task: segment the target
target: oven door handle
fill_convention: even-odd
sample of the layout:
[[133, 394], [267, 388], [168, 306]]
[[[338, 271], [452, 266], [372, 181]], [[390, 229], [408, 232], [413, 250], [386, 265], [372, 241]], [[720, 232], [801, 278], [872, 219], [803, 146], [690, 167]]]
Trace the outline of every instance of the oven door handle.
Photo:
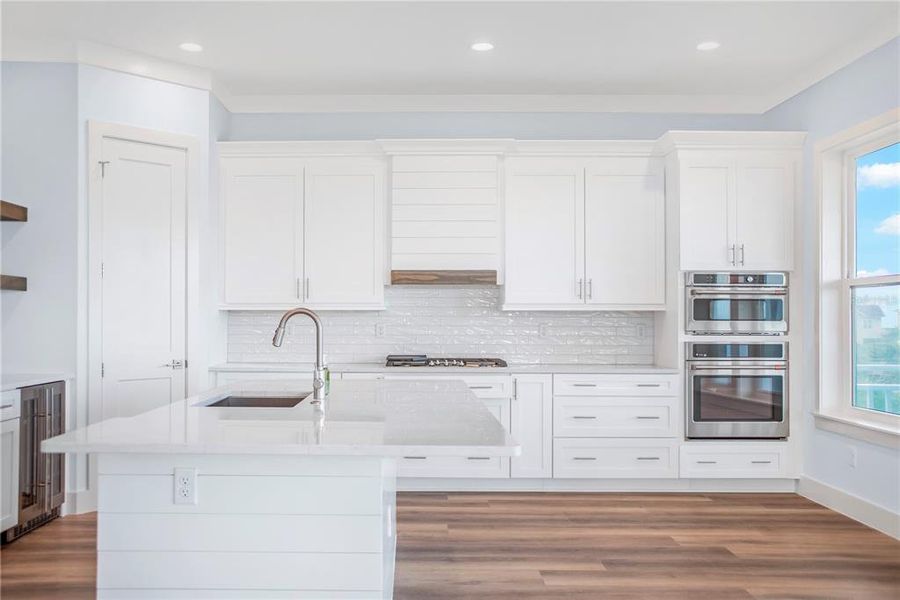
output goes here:
[[770, 296], [778, 298], [787, 296], [787, 292], [783, 289], [759, 288], [745, 289], [725, 289], [721, 288], [715, 289], [690, 288], [689, 292], [691, 296], [717, 297], [731, 299], [756, 299], [762, 296]]
[[787, 364], [780, 366], [766, 366], [754, 367], [745, 365], [732, 367], [691, 365], [689, 366], [689, 370], [698, 374], [711, 375], [749, 375], [772, 376], [787, 376]]

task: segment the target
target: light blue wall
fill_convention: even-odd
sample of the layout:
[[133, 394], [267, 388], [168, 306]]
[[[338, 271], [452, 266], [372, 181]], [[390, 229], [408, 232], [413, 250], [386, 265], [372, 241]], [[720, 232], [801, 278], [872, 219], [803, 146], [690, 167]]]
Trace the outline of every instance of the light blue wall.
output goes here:
[[256, 140], [364, 140], [384, 138], [505, 138], [528, 139], [656, 139], [670, 129], [762, 129], [766, 125], [759, 115], [644, 114], [626, 113], [494, 113], [460, 112], [456, 113], [303, 113], [297, 114], [275, 113], [235, 113], [231, 115], [231, 125], [228, 139], [233, 141]]
[[2, 272], [28, 277], [28, 292], [0, 291], [2, 309], [2, 372], [47, 372], [74, 373], [76, 365], [76, 231], [74, 225], [77, 219], [76, 188], [78, 163], [77, 156], [77, 68], [69, 64], [3, 62], [2, 71], [2, 198], [29, 207], [28, 223], [2, 223]]
[[[764, 116], [768, 126], [774, 129], [795, 129], [808, 131], [804, 152], [802, 215], [799, 232], [802, 238], [803, 281], [793, 286], [793, 293], [802, 292], [804, 305], [811, 308], [804, 312], [803, 330], [807, 332], [815, 331], [815, 296], [817, 285], [817, 241], [816, 200], [813, 176], [814, 162], [814, 145], [820, 140], [900, 106], [900, 39], [896, 39], [872, 52], [770, 111]], [[801, 348], [793, 348], [792, 353], [801, 352], [806, 358], [808, 367], [802, 374], [805, 406], [804, 473], [809, 477], [889, 509], [900, 514], [900, 452], [817, 429], [810, 411], [814, 407], [817, 390], [817, 371], [814, 363], [816, 338], [810, 334], [806, 335]], [[851, 468], [849, 464], [851, 448], [857, 451], [857, 468]]]

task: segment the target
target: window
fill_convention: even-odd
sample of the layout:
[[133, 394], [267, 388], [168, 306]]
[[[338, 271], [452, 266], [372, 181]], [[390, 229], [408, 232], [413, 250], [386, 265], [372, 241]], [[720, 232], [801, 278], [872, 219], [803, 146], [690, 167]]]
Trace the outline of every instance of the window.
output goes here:
[[817, 143], [815, 149], [818, 204], [819, 242], [818, 335], [817, 359], [818, 379], [815, 418], [817, 427], [891, 447], [900, 446], [900, 108]]
[[900, 290], [900, 142], [884, 145], [884, 140], [879, 140], [848, 154], [848, 180], [853, 184], [847, 199], [852, 204], [845, 213], [853, 219], [849, 224], [848, 281], [847, 285], [851, 338], [852, 406], [858, 409], [900, 415]]

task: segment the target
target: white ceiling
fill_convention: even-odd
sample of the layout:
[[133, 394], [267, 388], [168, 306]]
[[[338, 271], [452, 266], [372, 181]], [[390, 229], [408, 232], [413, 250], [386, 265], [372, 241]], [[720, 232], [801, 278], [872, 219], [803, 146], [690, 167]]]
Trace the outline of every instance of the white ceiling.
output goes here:
[[[207, 73], [215, 90], [232, 110], [349, 110], [450, 109], [477, 110], [667, 110], [687, 112], [762, 112], [900, 33], [899, 2], [224, 2], [17, 2], [2, 2], [2, 51], [5, 60], [74, 60], [98, 63], [100, 55], [129, 50], [128, 59], [108, 60], [123, 69], [158, 75], [159, 60], [191, 66], [189, 73]], [[177, 48], [184, 40], [202, 43], [205, 52], [193, 55]], [[487, 53], [473, 52], [470, 43], [489, 39], [497, 48]], [[711, 39], [722, 43], [714, 52], [697, 52], [696, 43]], [[92, 52], [78, 52], [79, 42], [88, 42]]]

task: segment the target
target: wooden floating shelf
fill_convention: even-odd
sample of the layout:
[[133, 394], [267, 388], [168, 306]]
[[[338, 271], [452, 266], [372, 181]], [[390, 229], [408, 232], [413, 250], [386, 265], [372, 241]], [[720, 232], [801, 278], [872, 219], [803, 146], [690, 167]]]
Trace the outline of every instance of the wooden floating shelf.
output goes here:
[[22, 206], [4, 201], [0, 201], [0, 221], [12, 221], [23, 222], [27, 221], [28, 215], [28, 207]]
[[6, 275], [0, 275], [0, 290], [27, 291], [27, 280], [25, 277]]
[[391, 283], [395, 285], [497, 285], [497, 270], [391, 270]]

